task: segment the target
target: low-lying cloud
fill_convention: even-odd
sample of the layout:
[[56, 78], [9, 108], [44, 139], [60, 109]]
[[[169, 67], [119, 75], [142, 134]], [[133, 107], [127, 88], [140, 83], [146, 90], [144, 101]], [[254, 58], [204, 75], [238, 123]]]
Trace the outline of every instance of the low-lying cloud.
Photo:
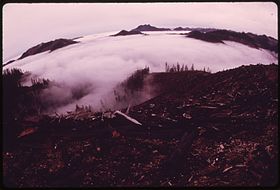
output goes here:
[[157, 72], [164, 71], [166, 62], [171, 65], [176, 63], [188, 65], [189, 67], [193, 64], [196, 69], [210, 68], [212, 72], [215, 72], [244, 65], [261, 63], [264, 64], [277, 63], [277, 57], [266, 50], [258, 50], [238, 43], [226, 41], [225, 44], [210, 43], [194, 39], [187, 38], [181, 35], [173, 35], [158, 33], [147, 35], [117, 36], [119, 37], [100, 36], [97, 38], [93, 36], [77, 39], [80, 43], [72, 45], [56, 50], [50, 53], [46, 52], [25, 58], [9, 65], [4, 68], [16, 67], [20, 68], [24, 71], [29, 71], [38, 77], [49, 79], [53, 82], [50, 88], [44, 90], [42, 97], [47, 101], [59, 105], [58, 112], [63, 112], [73, 110], [76, 105], [91, 105], [94, 110], [98, 110], [102, 109], [101, 100], [107, 102], [108, 109], [114, 100], [110, 96], [114, 87], [125, 79], [137, 69], [141, 69], [148, 65], [151, 72]]

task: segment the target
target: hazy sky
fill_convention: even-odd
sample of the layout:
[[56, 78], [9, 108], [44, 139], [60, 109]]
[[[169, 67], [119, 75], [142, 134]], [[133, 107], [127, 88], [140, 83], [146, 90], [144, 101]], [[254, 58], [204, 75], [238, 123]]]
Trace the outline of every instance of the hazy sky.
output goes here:
[[125, 29], [129, 30], [141, 24], [149, 24], [161, 27], [193, 26], [204, 27], [212, 27], [264, 34], [277, 38], [277, 4], [270, 2], [246, 2], [241, 3], [89, 3], [52, 3], [46, 4], [42, 3], [24, 4], [6, 4], [3, 8], [3, 56], [4, 62], [22, 53], [32, 46], [58, 38], [71, 38], [89, 34]]

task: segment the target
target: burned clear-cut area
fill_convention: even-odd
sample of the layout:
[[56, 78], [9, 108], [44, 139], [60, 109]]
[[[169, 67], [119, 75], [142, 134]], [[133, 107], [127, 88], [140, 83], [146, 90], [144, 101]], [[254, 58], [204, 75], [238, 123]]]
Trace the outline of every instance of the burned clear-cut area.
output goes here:
[[[129, 93], [128, 97], [133, 97], [133, 92], [143, 88], [149, 80], [149, 86], [154, 87], [154, 97], [142, 103], [134, 105], [118, 110], [109, 110], [100, 112], [92, 111], [90, 107], [76, 106], [76, 110], [62, 114], [41, 114], [40, 99], [36, 99], [36, 93], [40, 94], [40, 90], [44, 90], [50, 81], [46, 80], [33, 81], [32, 85], [28, 87], [21, 86], [19, 82], [22, 76], [21, 70], [14, 70], [4, 73], [3, 78], [9, 85], [3, 87], [10, 93], [3, 97], [6, 103], [14, 103], [14, 109], [8, 109], [9, 105], [5, 109], [3, 128], [4, 133], [3, 162], [3, 175], [4, 185], [8, 187], [97, 187], [120, 186], [275, 186], [278, 182], [278, 65], [274, 64], [266, 65], [259, 64], [246, 66], [214, 73], [180, 68], [172, 70], [168, 69], [164, 72], [153, 73], [147, 68], [139, 70], [119, 85], [118, 89], [126, 89]], [[9, 101], [12, 92], [23, 96], [16, 96], [13, 102]], [[25, 99], [29, 96], [30, 102], [23, 101], [19, 98]], [[28, 105], [38, 105], [32, 108]]]
[[279, 73], [278, 56], [278, 9], [274, 2], [201, 2], [110, 3], [8, 3], [3, 6], [3, 14], [2, 101], [2, 188], [58, 188], [159, 187], [218, 187], [233, 187], [270, 188], [279, 186], [278, 88]]

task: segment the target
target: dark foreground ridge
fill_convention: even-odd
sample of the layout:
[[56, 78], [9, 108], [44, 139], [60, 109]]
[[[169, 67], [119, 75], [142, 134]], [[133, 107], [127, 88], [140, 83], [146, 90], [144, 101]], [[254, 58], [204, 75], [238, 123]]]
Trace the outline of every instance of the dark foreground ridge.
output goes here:
[[233, 31], [225, 30], [217, 30], [205, 32], [195, 30], [186, 35], [188, 36], [187, 37], [198, 39], [209, 42], [218, 43], [223, 43], [225, 40], [237, 42], [254, 48], [260, 48], [269, 50], [273, 52], [278, 53], [278, 42], [275, 38], [269, 37], [265, 35], [258, 35], [250, 33], [246, 33], [242, 32], [243, 33]]
[[158, 96], [139, 105], [124, 110], [103, 112], [93, 112], [79, 107], [74, 111], [64, 115], [46, 116], [30, 116], [5, 125], [2, 127], [21, 127], [17, 133], [10, 134], [10, 138], [5, 141], [3, 155], [3, 168], [4, 184], [9, 187], [66, 187], [131, 186], [275, 186], [278, 178], [278, 149], [277, 145], [278, 115], [278, 65], [265, 65], [243, 66], [238, 68], [212, 74], [204, 72], [192, 71], [168, 73], [153, 73], [148, 76], [153, 78], [152, 85], [158, 86]]

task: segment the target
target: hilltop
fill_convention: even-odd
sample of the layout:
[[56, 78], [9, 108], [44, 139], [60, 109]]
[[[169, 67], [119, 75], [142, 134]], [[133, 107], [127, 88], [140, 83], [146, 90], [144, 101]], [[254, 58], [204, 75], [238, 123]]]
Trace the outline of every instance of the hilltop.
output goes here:
[[145, 25], [140, 25], [137, 27], [131, 30], [132, 31], [169, 31], [172, 29], [166, 28], [158, 28], [154, 26], [152, 26], [149, 24], [143, 24]]
[[119, 36], [134, 35], [140, 34], [145, 35], [143, 33], [139, 31], [135, 31], [131, 30], [131, 31], [122, 30], [116, 34], [115, 34], [111, 36]]
[[242, 32], [243, 33], [233, 31], [225, 30], [216, 30], [214, 31], [201, 32], [199, 31], [193, 31], [186, 35], [188, 37], [198, 39], [209, 42], [220, 43], [224, 43], [224, 41], [232, 41], [236, 42], [255, 48], [259, 49], [260, 48], [269, 50], [273, 52], [278, 53], [278, 42], [275, 38], [269, 37], [265, 35], [258, 35], [250, 33], [246, 33]]
[[204, 71], [191, 71], [156, 73], [145, 74], [150, 80], [150, 85], [156, 88], [155, 97], [138, 105], [118, 111], [93, 112], [88, 109], [77, 107], [75, 111], [62, 115], [41, 115], [26, 117], [3, 126], [19, 128], [4, 145], [3, 160], [3, 167], [4, 183], [10, 187], [37, 187], [42, 186], [55, 187], [138, 186], [256, 186], [272, 186], [276, 184], [278, 178], [277, 174], [278, 86], [278, 65], [256, 65], [244, 66], [212, 74]]
[[[66, 39], [60, 38], [62, 39], [58, 39], [47, 42], [44, 42], [32, 47], [27, 50], [17, 59], [18, 60], [20, 60], [26, 57], [40, 53], [47, 51], [49, 51], [51, 52], [60, 48], [68, 46], [72, 44], [79, 43], [75, 41], [70, 39]], [[11, 60], [2, 66], [4, 66], [13, 63], [15, 60]]]
[[[213, 43], [223, 43], [225, 46], [224, 41], [231, 41], [246, 45], [252, 48], [260, 49], [264, 49], [268, 50], [273, 53], [273, 56], [278, 53], [278, 40], [266, 35], [259, 35], [248, 32], [239, 32], [228, 30], [224, 30], [212, 28], [190, 27], [177, 27], [173, 29], [156, 27], [149, 24], [143, 24], [145, 25], [140, 25], [135, 28], [128, 31], [126, 30], [122, 30], [115, 34], [109, 36], [115, 36], [141, 35], [149, 35], [144, 32], [166, 32], [167, 36], [171, 34], [174, 35], [183, 35], [189, 38], [199, 39], [200, 40]], [[28, 49], [20, 55], [18, 59], [14, 60], [10, 60], [3, 64], [3, 67], [7, 65], [13, 65], [24, 58], [44, 52], [49, 51], [50, 53], [58, 49], [74, 44], [79, 43], [79, 39], [83, 39], [83, 36], [71, 39], [65, 39], [61, 38], [46, 42], [41, 43]], [[179, 33], [179, 31], [187, 31], [190, 33]], [[170, 33], [169, 31], [173, 32], [178, 31], [178, 33]], [[154, 35], [150, 35], [151, 38]]]

